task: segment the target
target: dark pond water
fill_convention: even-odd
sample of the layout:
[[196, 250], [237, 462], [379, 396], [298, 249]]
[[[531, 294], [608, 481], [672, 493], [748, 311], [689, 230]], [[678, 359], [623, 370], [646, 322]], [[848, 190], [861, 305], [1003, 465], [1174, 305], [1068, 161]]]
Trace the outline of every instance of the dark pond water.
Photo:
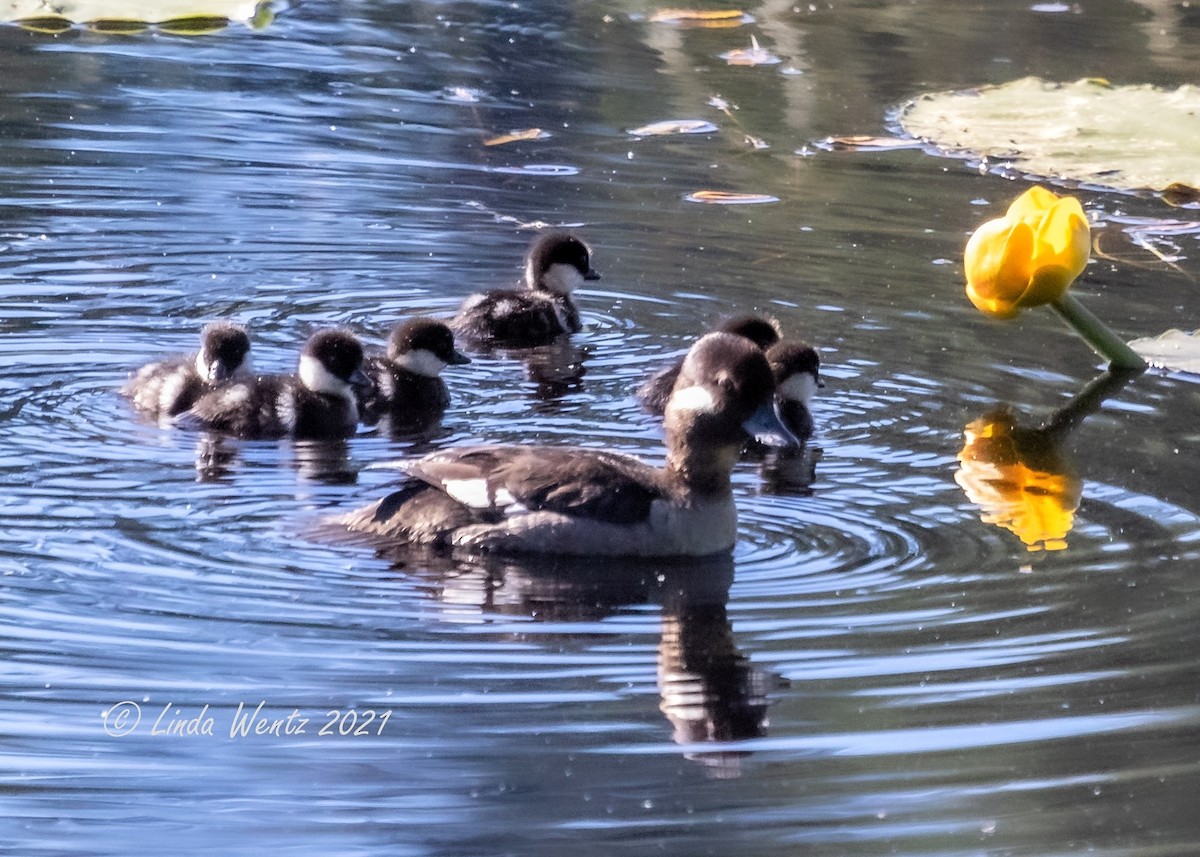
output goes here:
[[[889, 133], [891, 110], [916, 93], [1028, 76], [1181, 85], [1200, 69], [1200, 11], [1184, 2], [752, 2], [753, 24], [710, 30], [649, 21], [652, 5], [632, 2], [380, 2], [294, 4], [261, 31], [237, 25], [204, 37], [0, 31], [0, 413], [3, 427], [0, 550], [0, 849], [28, 855], [171, 853], [376, 855], [611, 854], [1191, 855], [1200, 851], [1200, 463], [1200, 385], [1157, 373], [1105, 386], [1093, 355], [1048, 312], [1003, 325], [983, 319], [962, 296], [960, 252], [971, 228], [998, 213], [1028, 183], [920, 151], [833, 151], [818, 144], [829, 135]], [[804, 455], [745, 461], [735, 475], [741, 535], [731, 561], [656, 569], [404, 564], [309, 537], [313, 521], [380, 495], [391, 477], [370, 464], [465, 441], [585, 442], [661, 457], [659, 433], [630, 397], [636, 383], [724, 312], [762, 310], [822, 347], [827, 385], [816, 409], [818, 434]], [[447, 373], [455, 400], [439, 434], [417, 443], [364, 432], [343, 445], [220, 442], [139, 422], [116, 393], [128, 371], [153, 355], [189, 350], [203, 322], [227, 316], [250, 325], [259, 368], [286, 369], [314, 326], [346, 323], [373, 344], [409, 313], [449, 314], [470, 290], [513, 281], [534, 223], [578, 224], [605, 279], [581, 296], [586, 332], [527, 364], [497, 355]], [[1113, 238], [1075, 291], [1127, 338], [1198, 325], [1196, 232], [1149, 238], [1171, 266], [1129, 242], [1116, 219], [1170, 217], [1195, 226], [1200, 214], [1136, 197], [1083, 189], [1081, 200]], [[1033, 540], [1038, 519], [1055, 550], [1032, 551], [959, 485], [964, 436], [1002, 405], [1035, 428], [1082, 393], [1096, 411], [1068, 432], [1023, 435], [1047, 495], [1080, 493], [1069, 534], [1051, 503], [1014, 528]], [[713, 134], [634, 140], [627, 129], [666, 119], [707, 119]], [[683, 200], [698, 189], [770, 194], [776, 204], [719, 207]], [[783, 62], [733, 67], [719, 57], [754, 38]], [[550, 138], [485, 147], [487, 137], [536, 126]], [[160, 735], [169, 724], [209, 718], [213, 735]], [[241, 734], [257, 706], [281, 734]]]

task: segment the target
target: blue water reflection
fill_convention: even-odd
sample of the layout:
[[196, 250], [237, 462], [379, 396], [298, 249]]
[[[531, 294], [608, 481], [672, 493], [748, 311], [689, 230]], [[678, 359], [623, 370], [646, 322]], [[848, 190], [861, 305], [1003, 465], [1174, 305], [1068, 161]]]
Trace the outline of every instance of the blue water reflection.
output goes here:
[[[79, 26], [57, 37], [1, 27], [0, 314], [0, 472], [8, 489], [1, 499], [0, 845], [21, 854], [213, 853], [472, 854], [945, 854], [1194, 853], [1200, 838], [1189, 797], [1200, 778], [1196, 762], [1200, 466], [1194, 454], [1200, 385], [1152, 372], [1109, 397], [1063, 445], [1082, 487], [1066, 549], [1031, 553], [1015, 534], [988, 523], [955, 481], [965, 426], [1003, 403], [1036, 422], [1063, 406], [1097, 374], [1091, 354], [1046, 313], [1001, 326], [981, 318], [962, 296], [958, 261], [968, 231], [1003, 209], [1022, 184], [918, 151], [827, 151], [815, 144], [831, 135], [887, 134], [890, 110], [916, 93], [1033, 75], [1181, 85], [1200, 63], [1199, 19], [1181, 4], [1102, 2], [1053, 13], [1022, 2], [747, 6], [754, 22], [723, 30], [656, 22], [628, 3], [297, 3], [262, 30], [236, 25], [206, 36], [100, 34]], [[741, 534], [731, 561], [704, 568], [555, 570], [465, 562], [412, 562], [316, 537], [316, 522], [383, 494], [393, 476], [369, 465], [464, 442], [598, 443], [661, 461], [659, 429], [631, 396], [637, 384], [725, 313], [769, 312], [788, 333], [820, 345], [827, 384], [814, 406], [818, 434], [804, 451], [752, 455], [734, 473]], [[230, 317], [249, 326], [259, 369], [285, 372], [313, 327], [344, 323], [374, 346], [407, 315], [449, 316], [468, 292], [513, 282], [534, 229], [571, 224], [593, 245], [604, 280], [578, 295], [586, 329], [567, 344], [531, 355], [487, 354], [447, 378], [454, 400], [436, 434], [400, 439], [365, 430], [342, 445], [242, 442], [162, 429], [137, 419], [117, 393], [128, 372], [153, 356], [191, 350], [205, 321]], [[1195, 301], [1196, 209], [1163, 209], [1157, 200], [1082, 190], [1085, 207], [1116, 230], [1168, 215], [1186, 225], [1171, 237], [1173, 262], [1098, 255], [1076, 288], [1089, 307], [1129, 338], [1189, 324]], [[228, 735], [238, 710], [261, 704], [269, 722], [300, 711], [306, 734]], [[331, 715], [390, 711], [381, 734], [317, 735]], [[627, 129], [681, 117], [713, 122], [711, 134], [632, 138]], [[768, 194], [779, 203], [748, 206], [693, 205], [683, 198], [698, 190]], [[197, 718], [207, 705], [214, 735], [152, 735], [152, 722]], [[782, 63], [731, 67], [720, 56], [754, 37]], [[132, 735], [107, 735], [103, 714], [126, 701], [143, 711]], [[495, 136], [533, 127], [549, 137], [485, 146]]]

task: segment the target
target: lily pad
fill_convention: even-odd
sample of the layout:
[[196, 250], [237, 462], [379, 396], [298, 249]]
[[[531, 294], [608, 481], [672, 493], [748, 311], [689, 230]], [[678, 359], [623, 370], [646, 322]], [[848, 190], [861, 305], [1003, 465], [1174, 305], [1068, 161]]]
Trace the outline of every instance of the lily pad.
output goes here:
[[191, 21], [209, 22], [210, 28], [216, 21], [237, 21], [259, 27], [270, 20], [269, 12], [265, 12], [267, 5], [259, 0], [60, 0], [51, 4], [43, 0], [0, 0], [0, 20], [30, 24], [48, 29], [56, 22], [71, 24], [99, 24], [101, 29], [124, 32], [117, 22], [135, 22], [143, 24], [180, 23], [179, 30], [185, 32], [191, 31], [184, 23]]
[[1189, 332], [1173, 329], [1155, 337], [1140, 338], [1129, 342], [1129, 346], [1153, 366], [1170, 370], [1200, 375], [1200, 330]]
[[905, 133], [928, 142], [944, 152], [1006, 162], [1006, 166], [1050, 180], [1078, 182], [1125, 190], [1186, 191], [1200, 186], [1200, 87], [1189, 84], [1170, 91], [1147, 85], [1113, 86], [1102, 80], [1092, 79], [1062, 84], [1030, 77], [980, 89], [925, 94], [903, 105], [898, 120]]

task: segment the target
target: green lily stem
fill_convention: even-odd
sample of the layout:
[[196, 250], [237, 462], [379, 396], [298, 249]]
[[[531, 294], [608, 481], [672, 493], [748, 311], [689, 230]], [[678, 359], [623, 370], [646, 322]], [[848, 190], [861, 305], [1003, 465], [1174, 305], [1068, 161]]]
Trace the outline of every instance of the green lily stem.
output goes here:
[[1059, 314], [1088, 344], [1097, 353], [1109, 362], [1111, 368], [1119, 369], [1142, 370], [1148, 369], [1148, 364], [1121, 339], [1074, 297], [1069, 293], [1064, 293], [1061, 297], [1050, 304]]

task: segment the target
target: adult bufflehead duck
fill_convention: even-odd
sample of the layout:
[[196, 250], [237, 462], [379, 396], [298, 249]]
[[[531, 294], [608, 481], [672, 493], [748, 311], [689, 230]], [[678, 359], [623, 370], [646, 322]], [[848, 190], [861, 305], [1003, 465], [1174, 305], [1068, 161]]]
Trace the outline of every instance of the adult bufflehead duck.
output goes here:
[[142, 367], [127, 381], [120, 392], [129, 398], [137, 410], [156, 420], [173, 417], [189, 408], [204, 394], [223, 382], [232, 379], [251, 375], [250, 342], [244, 327], [230, 322], [215, 322], [202, 328], [200, 349], [192, 355], [153, 362]]
[[381, 500], [338, 519], [338, 524], [391, 546], [418, 546], [486, 553], [647, 557], [702, 556], [729, 551], [736, 540], [736, 511], [729, 478], [750, 430], [743, 425], [756, 418], [778, 424], [772, 406], [774, 381], [763, 351], [741, 336], [713, 332], [700, 339], [688, 353], [667, 407], [665, 418], [666, 467], [657, 469], [631, 456], [586, 448], [530, 446], [477, 446], [457, 448], [393, 464], [408, 475], [401, 487]]
[[396, 325], [389, 336], [386, 355], [369, 355], [364, 362], [364, 371], [373, 383], [373, 390], [358, 396], [362, 421], [370, 426], [386, 415], [394, 431], [420, 431], [440, 419], [451, 399], [441, 373], [447, 366], [468, 364], [471, 360], [456, 349], [452, 332], [444, 323], [427, 318], [417, 317]]
[[[778, 324], [775, 320], [755, 315], [740, 315], [721, 322], [714, 330], [739, 335], [755, 343], [760, 349], [765, 350], [779, 341], [781, 336]], [[647, 412], [659, 416], [664, 413], [667, 402], [684, 361], [681, 357], [670, 365], [658, 371], [639, 387], [635, 394]]]
[[781, 421], [797, 441], [802, 442], [810, 437], [815, 427], [811, 411], [811, 403], [817, 389], [825, 386], [819, 375], [820, 357], [815, 348], [805, 342], [782, 340], [767, 349], [766, 356], [773, 372], [776, 385], [776, 409]]
[[544, 234], [534, 241], [526, 257], [524, 288], [496, 290], [469, 296], [450, 326], [467, 340], [475, 344], [517, 347], [529, 347], [548, 343], [561, 334], [578, 332], [581, 328], [579, 313], [572, 300], [572, 292], [585, 281], [599, 279], [599, 274], [591, 268], [589, 251], [584, 243], [569, 233], [555, 231]]
[[228, 383], [204, 395], [189, 410], [176, 417], [176, 423], [184, 427], [216, 430], [244, 438], [274, 438], [287, 436], [318, 439], [347, 437], [354, 433], [358, 420], [358, 411], [354, 391], [354, 385], [370, 386], [370, 379], [362, 372], [363, 350], [356, 337], [344, 330], [322, 330], [312, 335], [302, 348], [297, 375], [264, 375]]

